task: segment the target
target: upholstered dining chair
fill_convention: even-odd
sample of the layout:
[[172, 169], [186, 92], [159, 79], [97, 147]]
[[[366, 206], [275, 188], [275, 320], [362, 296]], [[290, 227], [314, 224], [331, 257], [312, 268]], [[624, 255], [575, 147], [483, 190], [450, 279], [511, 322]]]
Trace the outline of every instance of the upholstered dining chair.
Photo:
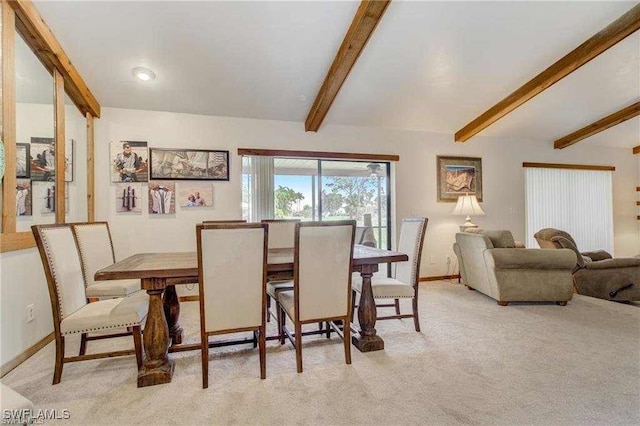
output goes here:
[[[268, 249], [292, 248], [294, 245], [295, 232], [296, 224], [301, 221], [298, 219], [265, 219], [260, 222], [268, 225], [269, 233]], [[271, 300], [277, 301], [277, 295], [280, 291], [293, 290], [292, 276], [283, 276], [276, 279], [272, 279], [267, 282], [267, 321], [270, 321], [271, 313]], [[281, 337], [282, 331], [281, 326], [280, 310], [276, 308], [276, 316], [278, 327], [278, 332]]]
[[[53, 385], [60, 383], [64, 363], [135, 354], [138, 368], [141, 368], [143, 360], [141, 334], [141, 324], [147, 315], [148, 301], [144, 294], [123, 298], [114, 298], [88, 303], [80, 259], [71, 226], [67, 224], [56, 225], [33, 225], [32, 229], [42, 262], [48, 286], [53, 315], [56, 347], [56, 354]], [[125, 336], [132, 335], [134, 342], [134, 350], [124, 350], [86, 355], [86, 341]], [[73, 334], [81, 334], [80, 356], [65, 357], [65, 337]], [[110, 334], [101, 334], [105, 331], [115, 331], [129, 327], [131, 332], [122, 332]], [[88, 337], [88, 333], [100, 332], [100, 334]]]
[[[293, 290], [278, 291], [278, 308], [281, 312], [283, 333], [280, 341], [283, 345], [285, 334], [294, 346], [296, 351], [296, 362], [298, 374], [303, 372], [302, 351], [302, 324], [326, 321], [343, 339], [346, 364], [351, 364], [351, 349], [349, 321], [351, 309], [351, 275], [355, 226], [355, 220], [346, 221], [316, 222], [304, 222], [296, 224], [294, 254], [294, 269]], [[293, 335], [285, 325], [285, 313], [293, 323], [295, 331]], [[342, 321], [343, 327], [341, 331], [333, 321]]]
[[267, 225], [256, 223], [220, 223], [196, 225], [199, 280], [202, 369], [203, 388], [208, 388], [209, 336], [249, 331], [258, 332], [260, 368], [261, 379], [266, 379], [266, 299], [267, 248], [268, 234]]
[[141, 290], [140, 280], [127, 279], [123, 280], [95, 281], [94, 276], [97, 271], [116, 262], [110, 230], [107, 222], [89, 222], [87, 223], [75, 223], [71, 225], [77, 244], [84, 278], [86, 285], [86, 291], [87, 297], [100, 299], [124, 297], [129, 296]]
[[[397, 251], [407, 254], [409, 258], [407, 262], [393, 263], [393, 277], [380, 277], [374, 275], [371, 279], [372, 292], [375, 299], [394, 299], [393, 303], [376, 304], [377, 307], [394, 307], [396, 315], [387, 316], [377, 316], [377, 320], [413, 318], [416, 332], [420, 332], [418, 309], [418, 292], [419, 274], [422, 250], [428, 219], [424, 217], [403, 218]], [[400, 314], [399, 298], [412, 298], [412, 314]], [[361, 294], [363, 281], [359, 278], [353, 281], [354, 299], [356, 292]]]

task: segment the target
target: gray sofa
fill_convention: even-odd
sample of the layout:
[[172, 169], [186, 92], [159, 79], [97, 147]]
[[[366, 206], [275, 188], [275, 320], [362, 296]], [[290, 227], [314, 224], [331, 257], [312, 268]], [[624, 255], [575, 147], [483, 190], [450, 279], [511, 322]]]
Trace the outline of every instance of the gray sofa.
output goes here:
[[636, 257], [624, 258], [613, 258], [607, 251], [579, 252], [574, 239], [566, 232], [551, 228], [545, 228], [533, 235], [541, 248], [570, 249], [576, 254], [577, 260], [573, 267], [573, 273], [576, 289], [579, 294], [604, 299], [618, 301], [635, 301], [640, 300], [640, 258]]
[[494, 231], [475, 229], [462, 233], [457, 233], [454, 251], [458, 258], [462, 282], [470, 289], [475, 289], [496, 300], [499, 305], [505, 306], [511, 301], [534, 302], [555, 302], [564, 306], [573, 296], [572, 270], [576, 262], [575, 254], [570, 250], [546, 250], [518, 248], [510, 231]]

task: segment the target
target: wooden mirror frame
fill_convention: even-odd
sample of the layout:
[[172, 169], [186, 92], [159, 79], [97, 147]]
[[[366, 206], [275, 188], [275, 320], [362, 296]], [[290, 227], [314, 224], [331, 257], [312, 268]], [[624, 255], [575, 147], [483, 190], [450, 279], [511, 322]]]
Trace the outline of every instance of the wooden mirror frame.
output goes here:
[[[93, 159], [94, 145], [93, 119], [100, 117], [100, 105], [92, 94], [56, 39], [30, 0], [0, 0], [1, 26], [1, 38], [0, 53], [2, 65], [1, 92], [2, 96], [1, 109], [2, 121], [0, 130], [5, 152], [5, 173], [2, 183], [2, 231], [0, 241], [0, 253], [35, 247], [35, 241], [31, 232], [16, 232], [16, 207], [14, 194], [16, 183], [16, 90], [15, 63], [15, 37], [18, 32], [47, 70], [53, 75], [54, 85], [54, 130], [56, 145], [56, 170], [64, 170], [65, 136], [65, 108], [64, 99], [65, 91], [87, 120], [87, 220], [91, 222], [95, 220], [94, 199], [94, 163]], [[56, 199], [56, 223], [65, 223], [65, 173], [56, 173], [56, 186], [59, 190]]]

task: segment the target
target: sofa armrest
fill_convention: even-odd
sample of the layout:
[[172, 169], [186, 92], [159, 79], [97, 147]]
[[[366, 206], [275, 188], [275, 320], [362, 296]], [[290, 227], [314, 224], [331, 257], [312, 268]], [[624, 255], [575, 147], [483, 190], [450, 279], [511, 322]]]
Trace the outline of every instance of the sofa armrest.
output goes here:
[[640, 267], [640, 258], [613, 258], [603, 260], [590, 262], [585, 265], [585, 269], [593, 270], [596, 269], [606, 269], [619, 268], [636, 267]]
[[595, 251], [585, 252], [580, 253], [584, 256], [588, 257], [593, 261], [599, 261], [607, 259], [612, 259], [612, 255], [607, 252], [603, 250], [599, 250]]
[[536, 269], [559, 270], [573, 270], [576, 264], [576, 255], [572, 250], [567, 249], [489, 249], [485, 251], [484, 256], [488, 266], [497, 269]]

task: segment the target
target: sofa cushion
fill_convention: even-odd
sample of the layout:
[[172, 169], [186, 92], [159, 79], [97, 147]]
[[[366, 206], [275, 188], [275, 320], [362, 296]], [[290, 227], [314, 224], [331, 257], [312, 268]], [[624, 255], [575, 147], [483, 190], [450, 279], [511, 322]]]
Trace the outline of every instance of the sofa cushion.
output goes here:
[[578, 250], [576, 245], [574, 241], [571, 237], [567, 238], [563, 235], [558, 235], [551, 237], [551, 241], [557, 244], [562, 248], [570, 249], [574, 251], [577, 257], [577, 266], [580, 268], [584, 268], [585, 264], [585, 261], [582, 255]]
[[487, 230], [479, 228], [472, 228], [465, 231], [465, 232], [477, 234], [481, 234], [487, 236], [493, 245], [494, 248], [516, 248], [516, 243], [511, 232], [507, 230]]

